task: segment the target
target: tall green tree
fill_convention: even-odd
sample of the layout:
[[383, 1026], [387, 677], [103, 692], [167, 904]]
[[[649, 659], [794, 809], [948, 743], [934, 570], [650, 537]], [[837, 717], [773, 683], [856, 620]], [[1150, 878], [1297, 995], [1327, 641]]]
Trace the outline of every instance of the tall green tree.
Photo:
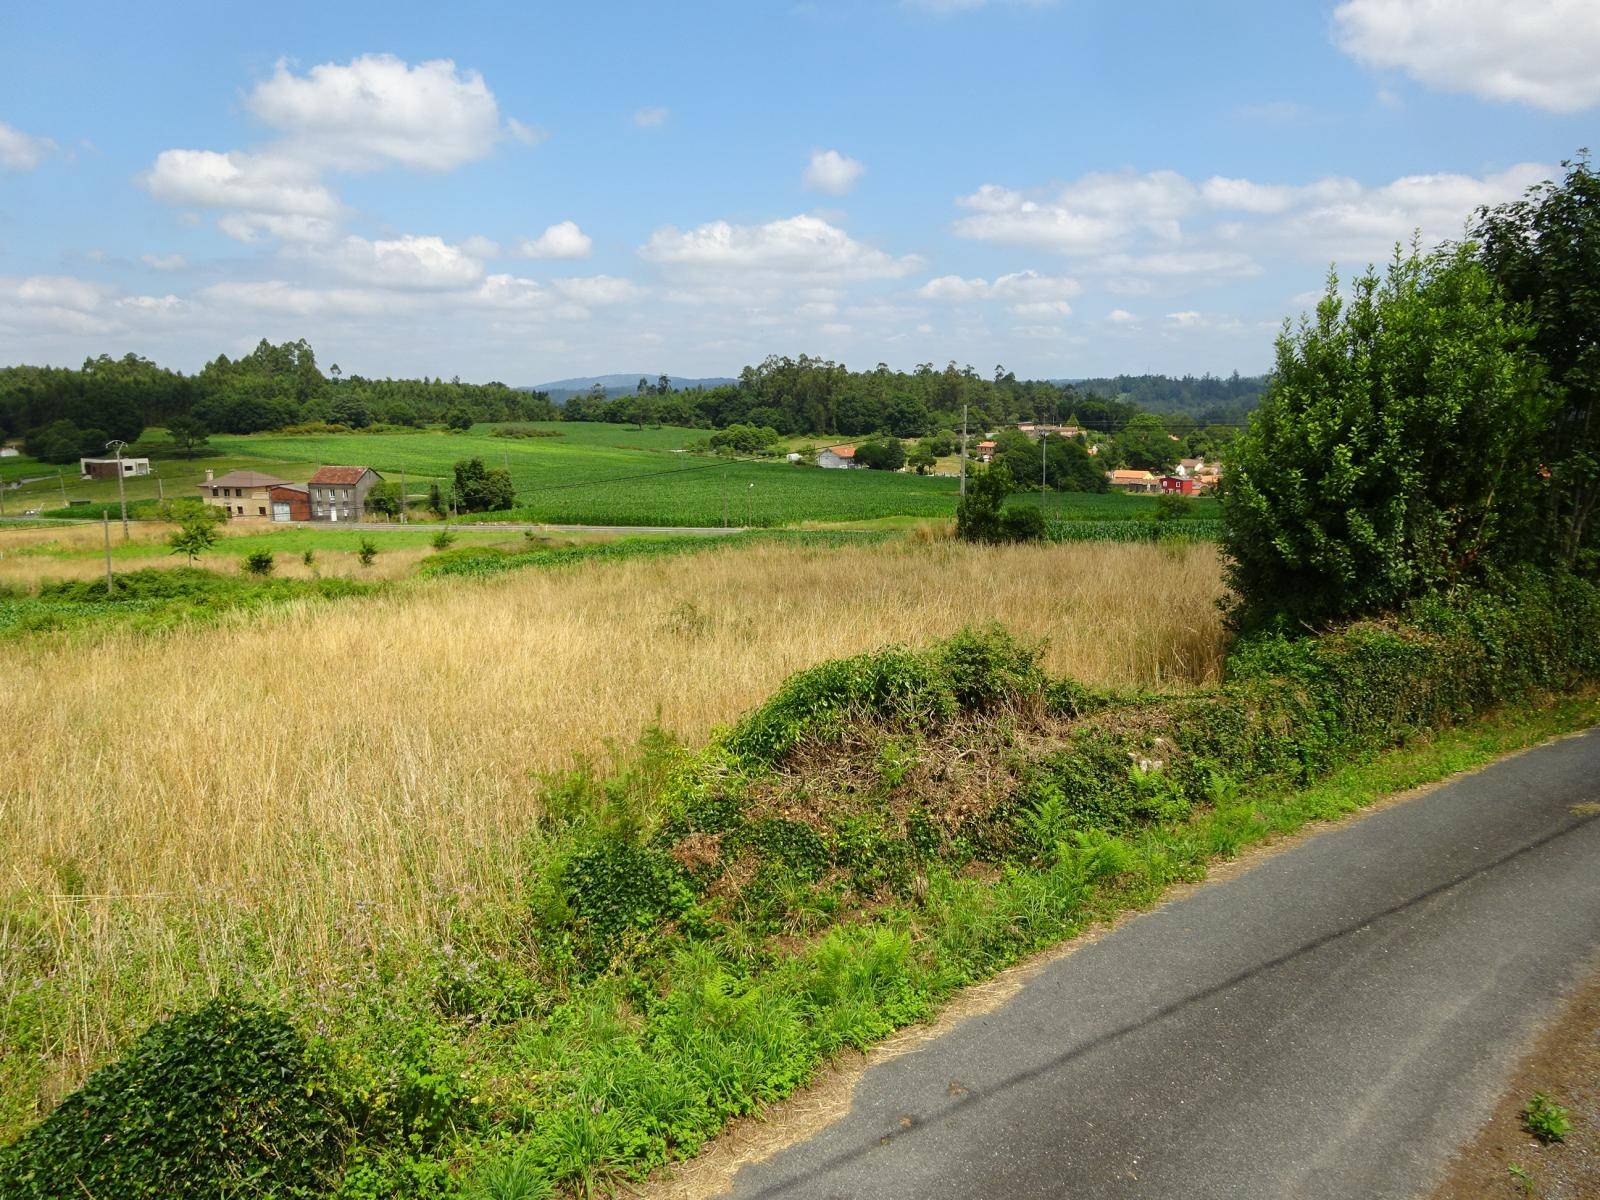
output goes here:
[[1229, 578], [1238, 600], [1234, 618], [1245, 628], [1281, 621], [1310, 626], [1398, 606], [1421, 594], [1448, 588], [1519, 552], [1538, 503], [1537, 444], [1546, 410], [1537, 364], [1525, 348], [1531, 333], [1466, 246], [1430, 256], [1397, 254], [1383, 278], [1371, 271], [1355, 282], [1353, 299], [1346, 305], [1332, 273], [1315, 313], [1278, 337], [1275, 372], [1262, 404], [1231, 453], [1224, 493]]
[[1547, 181], [1533, 187], [1521, 201], [1481, 211], [1474, 230], [1481, 260], [1509, 299], [1525, 305], [1535, 327], [1531, 347], [1545, 365], [1554, 408], [1540, 438], [1540, 454], [1550, 479], [1543, 495], [1544, 519], [1533, 533], [1548, 564], [1594, 573], [1600, 566], [1600, 306], [1600, 178], [1584, 153], [1564, 165], [1567, 174], [1558, 182]]

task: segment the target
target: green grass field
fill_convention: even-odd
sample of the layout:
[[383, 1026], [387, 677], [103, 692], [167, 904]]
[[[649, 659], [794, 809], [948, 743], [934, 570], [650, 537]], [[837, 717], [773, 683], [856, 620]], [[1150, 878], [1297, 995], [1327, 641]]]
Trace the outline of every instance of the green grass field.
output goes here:
[[[207, 468], [219, 474], [242, 468], [266, 471], [292, 481], [305, 480], [322, 464], [368, 464], [392, 481], [404, 476], [409, 494], [421, 498], [431, 483], [448, 481], [454, 461], [475, 456], [510, 470], [517, 495], [516, 508], [484, 519], [570, 524], [692, 526], [748, 525], [761, 526], [869, 521], [888, 517], [947, 518], [953, 515], [959, 486], [954, 478], [859, 471], [828, 471], [771, 460], [733, 460], [688, 452], [687, 447], [707, 436], [704, 430], [668, 427], [639, 429], [613, 424], [543, 423], [559, 437], [497, 438], [486, 425], [462, 434], [423, 430], [394, 433], [215, 435], [207, 457], [173, 458], [160, 431], [152, 431], [130, 452], [151, 457], [155, 474], [126, 481], [127, 498], [132, 502], [166, 496], [194, 496]], [[45, 472], [53, 477], [4, 494], [7, 513], [14, 516], [27, 509], [46, 511], [117, 500], [116, 482], [81, 483], [69, 466], [58, 484], [51, 466], [13, 458], [4, 464], [10, 478]], [[1059, 519], [1133, 520], [1151, 511], [1151, 496], [1051, 494], [1042, 502]], [[1216, 517], [1214, 501], [1196, 502], [1196, 517]], [[1039, 503], [1025, 494], [1018, 502]]]

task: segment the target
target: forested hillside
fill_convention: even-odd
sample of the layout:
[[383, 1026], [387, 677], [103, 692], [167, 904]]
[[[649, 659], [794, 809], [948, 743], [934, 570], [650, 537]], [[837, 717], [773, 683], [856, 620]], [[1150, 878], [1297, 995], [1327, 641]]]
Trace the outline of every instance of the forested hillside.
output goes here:
[[[546, 392], [441, 379], [376, 379], [344, 374], [336, 363], [323, 368], [304, 339], [275, 346], [265, 340], [238, 360], [221, 354], [192, 376], [173, 371], [136, 355], [91, 358], [79, 369], [20, 366], [0, 369], [0, 436], [25, 439], [30, 455], [62, 463], [101, 450], [112, 437], [133, 442], [147, 425], [168, 428], [179, 441], [331, 424], [355, 430], [443, 423], [459, 429], [484, 421], [575, 420], [723, 429], [738, 425], [789, 435], [858, 438], [874, 434], [910, 439], [960, 430], [965, 409], [969, 429], [978, 432], [1021, 421], [1076, 422], [1103, 434], [1118, 435], [1147, 423], [1151, 435], [1173, 434], [1206, 453], [1238, 423], [1258, 392], [1261, 380], [1142, 376], [1072, 383], [1020, 379], [1002, 368], [985, 377], [969, 366], [922, 364], [907, 372], [881, 364], [862, 372], [820, 357], [771, 356], [727, 383], [684, 389], [668, 376], [639, 380], [626, 396], [617, 396], [601, 382], [557, 406]], [[1217, 436], [1202, 445], [1191, 436], [1210, 424]], [[1166, 413], [1158, 428], [1147, 420], [1150, 411]]]

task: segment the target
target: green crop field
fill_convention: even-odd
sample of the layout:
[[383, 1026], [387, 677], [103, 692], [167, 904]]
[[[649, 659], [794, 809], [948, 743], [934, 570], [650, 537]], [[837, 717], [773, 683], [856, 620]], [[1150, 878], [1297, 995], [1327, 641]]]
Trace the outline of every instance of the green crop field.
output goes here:
[[[132, 453], [151, 456], [155, 474], [126, 481], [128, 501], [193, 495], [206, 470], [256, 469], [301, 482], [323, 464], [368, 464], [392, 481], [404, 476], [409, 494], [421, 498], [431, 483], [449, 481], [453, 462], [473, 456], [510, 471], [518, 498], [515, 509], [475, 519], [571, 524], [688, 526], [771, 525], [953, 517], [958, 488], [955, 478], [858, 471], [828, 471], [775, 460], [726, 459], [688, 451], [707, 431], [672, 427], [639, 429], [617, 424], [543, 423], [556, 436], [520, 438], [496, 437], [487, 425], [459, 435], [431, 429], [391, 433], [214, 435], [205, 457], [173, 458], [160, 431], [150, 431]], [[4, 494], [8, 514], [117, 501], [116, 482], [81, 483], [70, 466], [58, 482], [52, 466], [14, 458], [4, 463], [7, 477], [46, 473], [52, 477]], [[1050, 494], [1042, 500], [1047, 512], [1062, 520], [1134, 520], [1152, 511], [1151, 496]], [[1192, 506], [1195, 517], [1216, 517], [1214, 501], [1202, 500]], [[1041, 503], [1027, 493], [1016, 502]]]

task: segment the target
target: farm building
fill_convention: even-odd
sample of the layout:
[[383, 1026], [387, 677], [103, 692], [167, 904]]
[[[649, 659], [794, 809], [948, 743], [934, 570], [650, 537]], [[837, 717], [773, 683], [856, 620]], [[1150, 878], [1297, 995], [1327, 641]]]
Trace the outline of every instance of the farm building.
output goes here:
[[5, 445], [7, 446], [0, 446], [0, 458], [17, 457], [21, 454], [16, 446]]
[[982, 462], [987, 463], [992, 460], [997, 444], [994, 440], [985, 440], [978, 443], [976, 449], [976, 456]]
[[87, 458], [80, 458], [80, 474], [83, 479], [115, 480], [120, 472], [123, 477], [148, 476], [151, 472], [150, 460], [146, 458]]
[[1150, 471], [1127, 469], [1117, 469], [1108, 473], [1107, 477], [1111, 488], [1134, 492], [1154, 492], [1161, 489], [1160, 479]]
[[311, 521], [311, 513], [308, 487], [304, 485], [281, 483], [268, 488], [269, 495], [271, 519], [276, 522], [301, 521]]
[[381, 476], [370, 468], [362, 466], [324, 466], [311, 476], [308, 485], [311, 519], [315, 521], [345, 522], [359, 521], [362, 517], [367, 496], [373, 486], [381, 480]]
[[816, 462], [819, 467], [834, 469], [851, 469], [859, 467], [854, 458], [856, 449], [854, 445], [841, 445], [823, 449], [817, 453]]
[[1194, 495], [1198, 490], [1196, 480], [1190, 477], [1175, 474], [1164, 476], [1161, 480], [1161, 488], [1163, 492], [1168, 493], [1186, 495]]
[[215, 478], [212, 470], [207, 469], [205, 481], [198, 485], [202, 500], [222, 508], [231, 520], [270, 520], [273, 488], [285, 486], [286, 482], [274, 476], [251, 470], [236, 470]]

